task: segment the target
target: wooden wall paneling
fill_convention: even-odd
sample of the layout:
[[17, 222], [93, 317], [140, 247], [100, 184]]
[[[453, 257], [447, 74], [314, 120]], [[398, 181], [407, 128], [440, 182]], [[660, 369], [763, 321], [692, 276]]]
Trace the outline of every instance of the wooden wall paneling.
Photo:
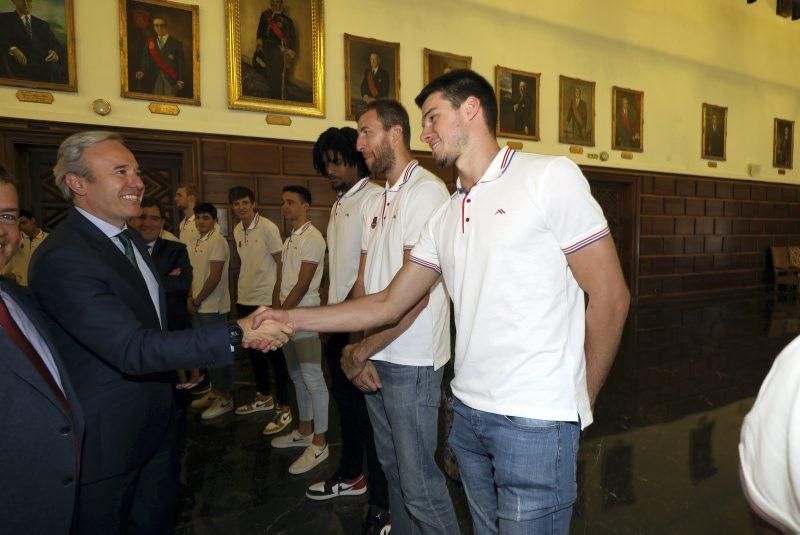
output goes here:
[[228, 163], [228, 142], [219, 140], [204, 140], [202, 143], [202, 158], [201, 169], [204, 171], [225, 171], [229, 170]]
[[275, 174], [280, 173], [281, 165], [281, 153], [280, 148], [277, 144], [258, 142], [231, 142], [229, 145], [230, 156], [229, 161], [229, 167], [230, 171], [257, 174]]
[[312, 198], [312, 206], [325, 207], [329, 212], [331, 207], [338, 199], [337, 193], [331, 188], [329, 180], [321, 177], [316, 177], [308, 179], [308, 188]]
[[203, 173], [202, 178], [202, 193], [201, 197], [198, 201], [210, 202], [216, 205], [229, 205], [228, 192], [231, 187], [236, 186], [243, 186], [255, 191], [256, 187], [256, 178], [252, 175], [224, 173]]
[[272, 206], [281, 207], [281, 195], [284, 187], [291, 185], [298, 185], [309, 188], [309, 177], [266, 176], [257, 176], [257, 194], [258, 204], [262, 206]]
[[282, 173], [286, 175], [316, 176], [316, 172], [313, 166], [312, 153], [313, 145], [309, 144], [305, 146], [295, 145], [282, 146]]

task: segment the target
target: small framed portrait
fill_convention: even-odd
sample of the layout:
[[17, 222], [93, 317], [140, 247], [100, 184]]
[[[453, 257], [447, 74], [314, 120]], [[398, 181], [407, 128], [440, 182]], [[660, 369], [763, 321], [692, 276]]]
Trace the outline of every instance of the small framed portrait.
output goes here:
[[446, 52], [440, 52], [425, 48], [423, 54], [423, 59], [424, 69], [423, 73], [424, 83], [426, 85], [432, 80], [444, 74], [453, 70], [464, 69], [471, 69], [471, 57], [458, 55]]
[[587, 81], [563, 76], [559, 76], [559, 142], [574, 145], [595, 146], [595, 82]]
[[221, 234], [226, 237], [232, 237], [232, 229], [233, 227], [231, 217], [231, 212], [229, 207], [223, 207], [215, 206], [217, 213], [217, 222]]
[[784, 169], [793, 169], [793, 145], [794, 121], [775, 118], [774, 123], [773, 165], [774, 167]]
[[706, 103], [702, 104], [702, 136], [701, 157], [705, 159], [722, 161], [726, 160], [727, 117], [727, 107], [718, 106]]
[[399, 100], [400, 91], [399, 44], [345, 34], [344, 38], [345, 60], [345, 101], [346, 118], [353, 121], [365, 109], [366, 105], [376, 99], [385, 98]]
[[37, 0], [35, 3], [29, 0], [12, 0], [2, 4], [0, 15], [0, 85], [13, 86], [36, 89], [77, 92], [74, 32], [74, 19], [73, 0]]
[[643, 92], [614, 86], [612, 90], [612, 149], [617, 150], [639, 152], [643, 152]]
[[200, 105], [199, 60], [199, 6], [178, 3], [165, 0], [119, 0], [121, 47], [121, 65], [122, 97], [155, 101]]
[[496, 66], [495, 75], [498, 114], [497, 135], [507, 137], [539, 141], [540, 137], [539, 128], [539, 90], [540, 74], [522, 71]]
[[286, 114], [325, 117], [324, 94], [324, 41], [323, 0], [225, 0], [227, 40], [228, 93], [229, 108]]

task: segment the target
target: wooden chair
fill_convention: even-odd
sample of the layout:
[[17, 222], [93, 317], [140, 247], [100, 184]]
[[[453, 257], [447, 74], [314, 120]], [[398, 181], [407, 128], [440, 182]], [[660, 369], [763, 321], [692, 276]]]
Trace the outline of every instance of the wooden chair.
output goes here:
[[797, 267], [790, 264], [789, 247], [785, 246], [773, 246], [771, 250], [774, 278], [774, 288], [776, 292], [779, 285], [783, 285], [793, 287], [800, 292], [800, 271]]

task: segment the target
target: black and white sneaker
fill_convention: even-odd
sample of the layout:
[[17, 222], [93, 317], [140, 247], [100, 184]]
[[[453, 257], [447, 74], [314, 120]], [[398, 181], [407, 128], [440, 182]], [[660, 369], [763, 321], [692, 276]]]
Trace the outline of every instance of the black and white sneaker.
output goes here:
[[367, 479], [363, 474], [351, 480], [345, 480], [340, 477], [336, 477], [328, 480], [316, 483], [308, 487], [306, 493], [306, 497], [312, 500], [321, 501], [327, 500], [342, 496], [355, 496], [364, 494], [367, 490]]

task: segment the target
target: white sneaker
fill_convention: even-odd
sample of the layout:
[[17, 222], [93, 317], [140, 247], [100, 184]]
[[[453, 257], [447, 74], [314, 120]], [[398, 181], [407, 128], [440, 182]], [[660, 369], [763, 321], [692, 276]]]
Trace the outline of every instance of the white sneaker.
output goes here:
[[328, 458], [329, 454], [329, 449], [326, 443], [321, 449], [311, 443], [299, 458], [290, 465], [289, 470], [289, 474], [301, 474], [307, 472]]
[[313, 433], [306, 436], [301, 435], [295, 428], [291, 433], [274, 438], [271, 442], [272, 447], [277, 448], [304, 447], [310, 446], [312, 442]]
[[235, 409], [235, 413], [238, 415], [247, 415], [262, 411], [270, 411], [274, 409], [275, 405], [271, 396], [264, 399], [261, 398], [262, 395], [258, 391], [253, 402], [240, 406]]
[[217, 398], [210, 407], [205, 410], [201, 415], [202, 420], [207, 420], [215, 418], [225, 414], [233, 410], [233, 401], [230, 397], [226, 400], [222, 398]]
[[271, 435], [279, 433], [285, 429], [292, 421], [292, 416], [290, 411], [284, 412], [277, 409], [273, 416], [272, 421], [266, 425], [262, 432], [263, 435]]
[[217, 396], [213, 394], [210, 391], [201, 397], [191, 402], [191, 408], [205, 408], [210, 407], [217, 398]]

